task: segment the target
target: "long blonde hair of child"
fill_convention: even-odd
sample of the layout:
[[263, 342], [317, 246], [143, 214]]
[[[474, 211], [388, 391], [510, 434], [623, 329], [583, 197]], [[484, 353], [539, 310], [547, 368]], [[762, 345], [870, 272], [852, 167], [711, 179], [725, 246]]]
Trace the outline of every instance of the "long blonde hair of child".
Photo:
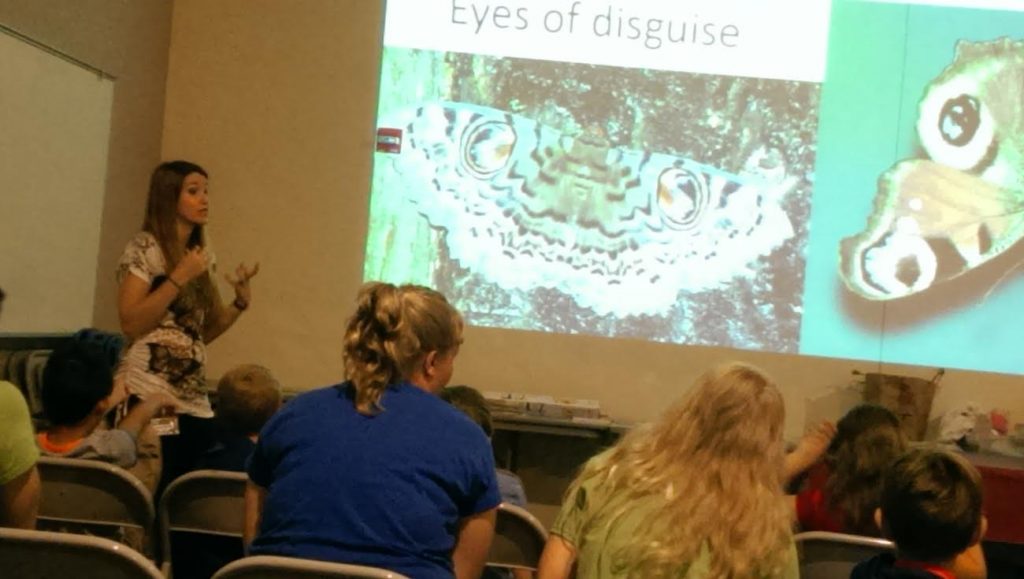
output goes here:
[[586, 529], [614, 520], [630, 507], [630, 499], [660, 498], [665, 504], [634, 534], [630, 544], [614, 555], [632, 570], [629, 576], [646, 577], [673, 576], [698, 557], [705, 544], [711, 555], [710, 577], [722, 578], [770, 577], [782, 573], [791, 551], [791, 512], [784, 499], [782, 485], [784, 404], [776, 385], [759, 369], [733, 362], [706, 372], [684, 398], [666, 410], [655, 423], [632, 430], [618, 444], [589, 462], [565, 496], [572, 497], [583, 482], [593, 480], [602, 486], [601, 496], [610, 498], [604, 505], [589, 505], [593, 515], [580, 536], [586, 536]]

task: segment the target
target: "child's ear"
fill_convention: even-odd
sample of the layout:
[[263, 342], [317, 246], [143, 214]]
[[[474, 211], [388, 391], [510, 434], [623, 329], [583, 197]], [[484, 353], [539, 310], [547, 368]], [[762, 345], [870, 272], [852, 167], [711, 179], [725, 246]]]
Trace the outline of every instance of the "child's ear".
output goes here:
[[982, 515], [977, 529], [975, 534], [971, 542], [971, 546], [975, 545], [979, 543], [983, 540], [987, 533], [988, 524], [986, 516]]
[[425, 377], [432, 378], [435, 373], [435, 367], [439, 353], [436, 349], [432, 351], [428, 352], [424, 358], [423, 365], [423, 372]]

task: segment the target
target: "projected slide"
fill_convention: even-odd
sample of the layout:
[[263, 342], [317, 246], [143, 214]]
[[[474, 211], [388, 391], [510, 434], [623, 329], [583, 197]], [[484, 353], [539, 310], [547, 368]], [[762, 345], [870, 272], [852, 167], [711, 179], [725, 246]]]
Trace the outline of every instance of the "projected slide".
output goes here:
[[[882, 2], [791, 0], [785, 12], [756, 1], [552, 1], [388, 0], [365, 278], [431, 285], [450, 297], [472, 325], [637, 338], [659, 341], [1022, 372], [1024, 364], [988, 350], [980, 357], [934, 350], [940, 334], [974, 323], [986, 333], [1002, 320], [988, 306], [1016, 295], [1010, 250], [1024, 233], [1021, 130], [1024, 45], [1012, 35], [1024, 29], [1024, 15], [1014, 11]], [[980, 291], [963, 289], [974, 278]]]

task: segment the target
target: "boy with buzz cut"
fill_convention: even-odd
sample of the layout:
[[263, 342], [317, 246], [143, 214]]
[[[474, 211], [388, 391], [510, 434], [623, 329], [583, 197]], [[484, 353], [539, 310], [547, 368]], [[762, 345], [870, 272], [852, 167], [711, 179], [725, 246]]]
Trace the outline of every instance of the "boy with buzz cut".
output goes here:
[[897, 554], [880, 554], [857, 565], [851, 573], [851, 579], [983, 579], [988, 575], [980, 543], [987, 529], [987, 522], [982, 513], [982, 492], [980, 474], [963, 456], [946, 450], [922, 448], [910, 451], [895, 461], [884, 477], [880, 507], [874, 515], [884, 535], [896, 544]]
[[223, 375], [218, 383], [215, 413], [219, 429], [218, 440], [199, 459], [196, 468], [244, 472], [246, 461], [253, 450], [260, 431], [266, 423], [281, 407], [282, 397], [280, 384], [267, 368], [254, 364], [244, 364], [231, 369]]
[[49, 456], [98, 460], [129, 468], [137, 463], [137, 440], [139, 433], [148, 422], [161, 411], [175, 408], [174, 400], [167, 396], [152, 396], [134, 406], [114, 429], [99, 429], [105, 415], [124, 397], [124, 393], [115, 391], [112, 369], [102, 351], [90, 344], [72, 340], [54, 351], [49, 357], [43, 373], [41, 397], [45, 416], [50, 423], [50, 428], [37, 434], [37, 443], [43, 455]]
[[[281, 385], [267, 368], [254, 364], [242, 364], [226, 372], [219, 380], [214, 411], [218, 429], [216, 438], [212, 444], [199, 458], [195, 466], [196, 470], [211, 470], [244, 472], [247, 460], [252, 453], [260, 431], [269, 419], [280, 409], [282, 402]], [[172, 540], [172, 552], [187, 554], [172, 561], [175, 577], [210, 577], [227, 564], [242, 557], [244, 553], [241, 540], [236, 537], [189, 533], [176, 533]]]

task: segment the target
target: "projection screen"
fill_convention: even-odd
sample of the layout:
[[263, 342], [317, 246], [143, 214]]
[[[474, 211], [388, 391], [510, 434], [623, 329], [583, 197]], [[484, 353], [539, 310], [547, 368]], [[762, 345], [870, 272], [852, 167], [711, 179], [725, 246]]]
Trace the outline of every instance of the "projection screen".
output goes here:
[[1024, 236], [1024, 108], [1024, 12], [1019, 2], [922, 2], [703, 0], [388, 0], [364, 279], [426, 284], [444, 292], [474, 325], [994, 371], [1024, 373], [1011, 321], [1024, 293], [1020, 237]]

